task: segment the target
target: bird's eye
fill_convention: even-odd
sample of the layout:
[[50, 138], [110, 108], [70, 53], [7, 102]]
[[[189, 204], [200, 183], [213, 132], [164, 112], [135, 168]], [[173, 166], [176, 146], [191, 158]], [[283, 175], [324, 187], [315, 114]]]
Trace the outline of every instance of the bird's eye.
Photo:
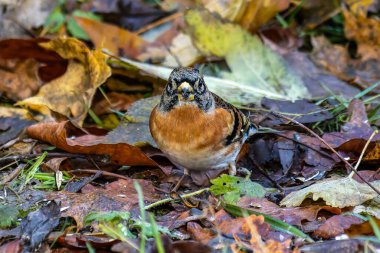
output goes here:
[[204, 93], [206, 89], [205, 85], [202, 79], [198, 79], [195, 84], [195, 90], [200, 94]]

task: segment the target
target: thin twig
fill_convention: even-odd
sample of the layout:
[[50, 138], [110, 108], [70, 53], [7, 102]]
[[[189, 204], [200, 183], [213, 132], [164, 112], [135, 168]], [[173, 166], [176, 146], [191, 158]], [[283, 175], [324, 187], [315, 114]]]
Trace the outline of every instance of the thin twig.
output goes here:
[[[168, 203], [173, 201], [177, 199], [170, 198], [167, 198], [160, 200], [144, 207], [145, 210], [148, 210], [154, 207]], [[205, 188], [197, 191], [186, 194], [181, 195], [181, 198], [185, 199], [193, 196], [198, 195], [204, 192], [209, 190], [209, 188]]]
[[352, 165], [339, 154], [336, 150], [317, 134], [309, 128], [295, 120], [286, 116], [279, 114], [275, 112], [271, 112], [271, 114], [276, 115], [274, 116], [280, 117], [289, 121], [297, 125], [308, 132], [322, 142], [327, 147], [343, 162], [363, 181], [364, 182], [378, 194], [380, 195], [380, 191], [374, 187], [371, 183], [365, 180]]
[[[375, 130], [371, 135], [367, 141], [360, 155], [359, 159], [356, 164], [354, 168], [356, 169], [354, 170], [357, 170], [360, 164], [367, 149], [370, 143], [374, 137], [378, 134], [378, 130]], [[352, 171], [349, 176], [349, 178], [352, 178], [354, 174], [354, 172]]]
[[[79, 169], [75, 170], [67, 171], [70, 173], [86, 173], [95, 174], [100, 171], [99, 170], [85, 169]], [[131, 178], [126, 177], [115, 173], [104, 171], [102, 171], [102, 174], [106, 176], [111, 176], [117, 178], [126, 180], [130, 180]]]

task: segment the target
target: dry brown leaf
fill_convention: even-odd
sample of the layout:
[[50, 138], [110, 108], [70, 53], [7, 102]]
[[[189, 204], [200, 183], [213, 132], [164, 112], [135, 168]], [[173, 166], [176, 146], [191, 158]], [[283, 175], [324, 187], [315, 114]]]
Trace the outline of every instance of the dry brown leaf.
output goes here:
[[[51, 200], [62, 201], [61, 208], [67, 208], [62, 214], [63, 217], [72, 217], [76, 220], [78, 230], [83, 227], [83, 219], [88, 213], [93, 212], [125, 211], [131, 211], [131, 209], [138, 206], [138, 195], [134, 187], [134, 179], [124, 180], [120, 179], [120, 180], [108, 184], [104, 187], [95, 187], [91, 185], [87, 185], [81, 189], [81, 193], [74, 193], [63, 191], [57, 192], [53, 192], [46, 198]], [[158, 201], [158, 196], [151, 182], [143, 180], [137, 180], [143, 190], [144, 200], [150, 202]]]
[[364, 222], [364, 220], [352, 215], [336, 215], [326, 220], [326, 222], [320, 226], [317, 230], [314, 231], [313, 235], [316, 236], [320, 237], [324, 239], [329, 239], [344, 233], [345, 229], [347, 229], [351, 227], [351, 225], [356, 224], [360, 224]]
[[[349, 121], [344, 124], [341, 128], [341, 132], [335, 132], [327, 133], [323, 135], [323, 139], [327, 141], [332, 147], [340, 151], [345, 152], [349, 154], [355, 154], [359, 156], [363, 149], [365, 145], [374, 131], [369, 124], [365, 106], [362, 100], [357, 99], [353, 99], [350, 103], [348, 109], [348, 114], [351, 117]], [[369, 154], [368, 158], [375, 158], [377, 152], [376, 145], [380, 140], [380, 134], [375, 135], [367, 149], [367, 153]]]
[[27, 130], [27, 134], [33, 138], [36, 139], [47, 142], [61, 149], [71, 153], [85, 154], [108, 155], [111, 161], [116, 164], [123, 165], [137, 165], [158, 166], [155, 162], [149, 158], [137, 147], [124, 143], [109, 144], [104, 136], [100, 136], [88, 134], [85, 134], [80, 130], [76, 128], [69, 122], [64, 122], [58, 123], [52, 122], [50, 123], [42, 123], [30, 126]]
[[69, 60], [69, 64], [66, 73], [62, 76], [48, 83], [41, 88], [37, 95], [19, 102], [18, 104], [40, 112], [46, 115], [52, 116], [52, 111], [60, 113], [80, 124], [81, 124], [86, 116], [96, 90], [111, 74], [110, 67], [105, 63], [106, 57], [99, 51], [90, 51], [84, 43], [74, 38], [58, 38], [45, 43], [39, 44], [44, 48], [55, 51], [62, 57]]
[[[297, 248], [292, 251], [290, 250], [290, 246], [291, 240], [288, 240], [281, 242], [276, 241], [271, 239], [264, 241], [263, 240], [259, 231], [264, 223], [264, 217], [262, 216], [251, 215], [245, 218], [245, 223], [242, 228], [243, 232], [247, 235], [250, 235], [249, 246], [246, 244], [253, 252], [262, 253], [275, 253], [294, 252], [298, 252]], [[236, 252], [244, 252], [237, 249], [238, 244], [230, 246]]]
[[344, 26], [345, 36], [349, 39], [354, 40], [358, 43], [368, 44], [375, 45], [380, 45], [380, 20], [373, 18], [369, 18], [361, 13], [357, 15], [347, 10], [343, 10], [343, 15], [345, 19], [345, 28]]
[[36, 60], [31, 58], [26, 60], [18, 62], [14, 69], [10, 71], [4, 69], [0, 69], [1, 82], [0, 87], [0, 92], [5, 93], [5, 96], [15, 101], [17, 101], [28, 98], [36, 93], [42, 84], [42, 82], [39, 78], [38, 74], [39, 64]]
[[105, 48], [109, 50], [113, 53], [122, 56], [127, 56], [132, 58], [136, 58], [145, 48], [149, 44], [137, 35], [129, 31], [113, 25], [97, 21], [96, 20], [79, 17], [73, 17], [81, 27], [88, 35], [91, 39], [91, 41], [95, 44], [97, 49]]
[[340, 214], [341, 210], [335, 207], [314, 205], [310, 205], [303, 207], [298, 207], [282, 208], [275, 204], [276, 203], [271, 202], [264, 198], [256, 198], [244, 197], [239, 200], [238, 206], [249, 209], [269, 215], [272, 217], [279, 219], [289, 224], [294, 225], [301, 227], [303, 221], [315, 221], [319, 215], [319, 212], [326, 211], [330, 213], [336, 214]]

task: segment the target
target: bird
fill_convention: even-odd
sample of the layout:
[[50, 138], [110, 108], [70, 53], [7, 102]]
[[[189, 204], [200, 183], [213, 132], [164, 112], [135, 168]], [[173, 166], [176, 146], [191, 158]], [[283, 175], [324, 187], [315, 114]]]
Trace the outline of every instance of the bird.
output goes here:
[[203, 76], [198, 69], [189, 67], [180, 67], [174, 69], [171, 73], [161, 96], [159, 103], [155, 106], [150, 115], [149, 126], [151, 134], [158, 147], [176, 167], [184, 170], [183, 176], [179, 181], [174, 189], [178, 189], [179, 184], [183, 179], [185, 175], [189, 175], [189, 171], [204, 171], [218, 169], [228, 169], [229, 175], [236, 175], [236, 160], [240, 150], [247, 138], [251, 136], [257, 132], [257, 128], [244, 113], [209, 90], [204, 80]]

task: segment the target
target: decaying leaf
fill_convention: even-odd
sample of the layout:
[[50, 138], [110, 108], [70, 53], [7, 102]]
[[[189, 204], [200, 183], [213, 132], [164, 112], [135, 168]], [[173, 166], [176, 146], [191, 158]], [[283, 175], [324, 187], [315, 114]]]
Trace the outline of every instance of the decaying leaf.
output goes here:
[[378, 219], [380, 219], [380, 198], [378, 197], [375, 198], [364, 203], [360, 205], [354, 207], [353, 211], [354, 213], [365, 214], [373, 216], [377, 218]]
[[341, 214], [341, 210], [335, 207], [314, 205], [310, 205], [303, 207], [292, 207], [286, 208], [280, 207], [274, 203], [269, 201], [264, 198], [257, 198], [243, 197], [238, 201], [238, 206], [245, 208], [248, 208], [255, 211], [269, 215], [274, 218], [281, 220], [289, 224], [298, 226], [302, 228], [302, 222], [309, 221], [309, 222], [314, 221], [320, 216], [320, 212], [325, 211], [334, 214]]
[[0, 76], [2, 77], [0, 80], [0, 91], [7, 97], [15, 101], [25, 99], [37, 93], [39, 88], [44, 82], [49, 81], [63, 74], [66, 70], [67, 62], [59, 56], [56, 52], [47, 50], [39, 46], [39, 43], [48, 41], [45, 39], [32, 39], [28, 40], [18, 39], [9, 39], [0, 41]]
[[[324, 68], [341, 79], [346, 81], [350, 81], [354, 80], [366, 87], [376, 83], [379, 79], [379, 64], [378, 59], [380, 55], [380, 51], [378, 50], [378, 46], [369, 44], [365, 41], [358, 43], [357, 57], [353, 58], [350, 56], [349, 52], [345, 46], [338, 44], [333, 44], [325, 37], [320, 36], [312, 38], [313, 50], [311, 57], [316, 64]], [[380, 23], [379, 25], [379, 31], [380, 29]]]
[[82, 28], [84, 29], [91, 39], [91, 41], [95, 44], [97, 49], [105, 48], [118, 55], [131, 57], [135, 58], [144, 50], [148, 43], [141, 38], [137, 35], [129, 31], [110, 24], [104, 23], [96, 20], [85, 18], [79, 17], [75, 17], [75, 19]]
[[33, 138], [50, 143], [55, 146], [68, 152], [82, 154], [87, 154], [108, 155], [112, 162], [121, 165], [142, 165], [155, 166], [156, 164], [153, 160], [149, 159], [139, 148], [125, 143], [109, 143], [104, 136], [100, 136], [88, 134], [84, 134], [81, 130], [76, 128], [68, 122], [57, 123], [52, 122], [48, 123], [42, 123], [30, 126], [27, 130], [27, 134]]
[[69, 60], [69, 64], [66, 73], [62, 76], [44, 85], [39, 91], [37, 95], [19, 102], [18, 104], [40, 112], [46, 115], [51, 115], [51, 111], [57, 112], [68, 117], [81, 124], [86, 116], [96, 90], [111, 74], [110, 67], [106, 64], [104, 55], [99, 51], [90, 51], [85, 44], [73, 38], [58, 38], [45, 43], [39, 44], [44, 48], [55, 51], [62, 57]]
[[60, 217], [60, 207], [54, 200], [49, 203], [38, 210], [31, 212], [22, 220], [21, 225], [20, 237], [22, 238], [24, 252], [32, 252], [38, 249], [42, 242], [55, 227], [58, 226]]
[[347, 229], [351, 227], [349, 226], [356, 224], [360, 224], [364, 222], [365, 221], [360, 218], [352, 215], [336, 215], [326, 220], [326, 222], [320, 226], [317, 230], [314, 231], [314, 235], [325, 239], [329, 239], [344, 233], [345, 229]]
[[132, 145], [141, 146], [148, 144], [154, 147], [157, 147], [150, 133], [149, 126], [149, 122], [150, 114], [153, 109], [159, 102], [161, 96], [155, 96], [146, 99], [142, 99], [137, 101], [130, 106], [127, 113], [125, 117], [125, 122], [122, 122], [117, 128], [112, 131], [107, 135], [107, 139], [111, 142], [117, 143], [118, 142], [123, 142], [128, 143]]
[[[362, 152], [364, 146], [374, 131], [369, 123], [365, 106], [362, 100], [357, 99], [353, 99], [350, 103], [348, 107], [348, 115], [350, 116], [350, 120], [343, 125], [340, 132], [335, 132], [327, 133], [323, 135], [323, 139], [327, 141], [331, 146], [341, 151], [349, 153], [354, 153], [358, 155]], [[367, 150], [369, 157], [373, 157], [376, 155], [376, 142], [379, 142], [380, 138], [380, 135], [375, 135], [370, 144]], [[372, 156], [371, 154], [372, 150], [374, 152]]]
[[[77, 224], [77, 228], [80, 229], [83, 227], [83, 220], [86, 215], [92, 212], [126, 211], [130, 211], [138, 205], [138, 195], [134, 187], [133, 179], [128, 180], [119, 180], [106, 185], [105, 187], [95, 187], [89, 184], [82, 188], [81, 193], [73, 193], [64, 191], [56, 192], [52, 192], [46, 199], [58, 200], [62, 201], [62, 207], [68, 207], [62, 214], [63, 217], [73, 217]], [[138, 180], [143, 190], [144, 196], [144, 200], [152, 202], [158, 200], [158, 197], [152, 184], [150, 181]]]
[[253, 1], [238, 1], [240, 0], [230, 1], [212, 0], [207, 3], [205, 7], [212, 12], [216, 12], [224, 18], [239, 24], [246, 29], [253, 31], [253, 32], [266, 23], [278, 13], [288, 8], [290, 3], [290, 0], [273, 0], [267, 1], [263, 0]]
[[264, 188], [259, 184], [251, 181], [251, 180], [224, 174], [218, 178], [211, 180], [212, 185], [210, 188], [211, 193], [217, 196], [223, 195], [226, 202], [233, 203], [238, 201], [241, 196], [256, 197], [263, 197], [266, 192]]
[[[308, 92], [303, 83], [302, 79], [297, 75], [288, 67], [283, 59], [260, 41], [259, 37], [251, 35], [240, 27], [230, 23], [224, 23], [206, 11], [201, 11], [191, 10], [186, 13], [185, 18], [196, 45], [201, 51], [207, 55], [214, 55], [225, 58], [228, 65], [232, 73], [224, 73], [224, 77], [228, 79], [237, 81], [241, 83], [245, 86], [245, 94], [236, 97], [236, 103], [243, 103], [252, 102], [249, 98], [253, 95], [248, 92], [250, 87], [254, 87], [283, 95], [290, 100], [294, 100], [298, 98], [304, 98], [309, 96]], [[222, 91], [225, 87], [219, 86], [218, 93], [223, 93]]]
[[[315, 201], [321, 198], [325, 201], [327, 205], [342, 208], [350, 206], [356, 206], [361, 204], [376, 197], [377, 193], [366, 184], [364, 183], [359, 183], [351, 178], [345, 177], [346, 178], [330, 179], [326, 179], [318, 182], [312, 185], [301, 190], [292, 192], [285, 197], [280, 204], [289, 207], [300, 206], [304, 200], [310, 196]], [[372, 182], [372, 185], [377, 188], [380, 187], [380, 180]]]

